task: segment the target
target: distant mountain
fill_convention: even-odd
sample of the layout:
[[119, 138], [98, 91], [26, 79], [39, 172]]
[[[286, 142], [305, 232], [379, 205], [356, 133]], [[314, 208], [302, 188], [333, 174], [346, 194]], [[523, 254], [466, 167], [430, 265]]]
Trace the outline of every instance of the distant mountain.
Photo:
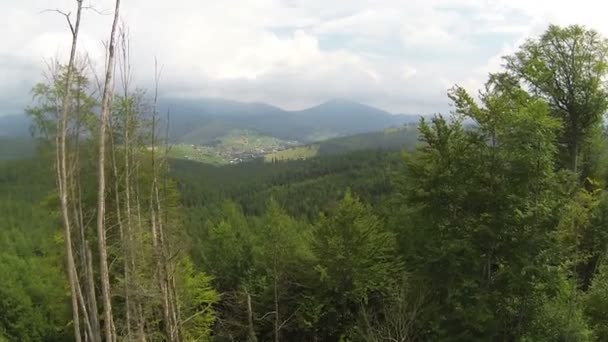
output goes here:
[[269, 105], [261, 103], [245, 103], [234, 101], [210, 99], [185, 100], [181, 99], [170, 99], [162, 102], [160, 106], [170, 108], [170, 134], [172, 139], [179, 142], [195, 144], [206, 144], [215, 139], [222, 136], [235, 129], [243, 129], [252, 130], [268, 136], [272, 136], [286, 140], [296, 140], [304, 142], [312, 142], [335, 137], [381, 130], [385, 128], [419, 121], [420, 115], [395, 115], [377, 108], [351, 101], [343, 100], [332, 100], [311, 108], [297, 111], [288, 111]]
[[20, 137], [29, 136], [30, 129], [31, 123], [30, 119], [24, 115], [4, 115], [0, 117], [0, 137]]
[[[287, 141], [296, 141], [307, 143], [361, 133], [379, 131], [389, 127], [395, 127], [419, 121], [420, 115], [395, 115], [381, 109], [347, 100], [332, 100], [304, 110], [289, 111], [263, 103], [249, 103], [219, 99], [200, 98], [196, 99], [168, 98], [159, 103], [160, 116], [164, 119], [166, 110], [170, 111], [169, 130], [171, 142], [199, 145], [208, 145], [235, 130], [248, 130], [264, 136], [273, 137]], [[0, 116], [0, 137], [18, 137], [29, 136], [30, 119], [23, 115]]]

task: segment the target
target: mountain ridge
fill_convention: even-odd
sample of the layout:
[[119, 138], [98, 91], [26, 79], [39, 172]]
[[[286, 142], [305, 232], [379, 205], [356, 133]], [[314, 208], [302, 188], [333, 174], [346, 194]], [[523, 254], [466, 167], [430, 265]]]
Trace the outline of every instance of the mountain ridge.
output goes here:
[[[172, 138], [185, 143], [204, 144], [234, 129], [246, 129], [287, 140], [297, 140], [303, 142], [312, 142], [340, 136], [376, 131], [393, 126], [399, 126], [404, 124], [418, 122], [422, 115], [393, 114], [378, 108], [354, 101], [341, 99], [333, 99], [311, 107], [299, 110], [287, 110], [274, 106], [257, 102], [251, 103], [220, 99], [199, 98], [186, 100], [178, 99], [166, 99], [161, 104], [170, 107], [171, 114], [170, 134]], [[215, 108], [218, 104], [222, 104], [221, 108]]]
[[[396, 114], [365, 104], [350, 100], [336, 98], [301, 110], [288, 110], [262, 102], [244, 102], [220, 98], [169, 98], [159, 101], [160, 113], [166, 110], [170, 113], [169, 120], [169, 131], [171, 142], [205, 145], [234, 130], [249, 130], [285, 140], [295, 140], [306, 143], [342, 136], [381, 130], [389, 127], [418, 122], [422, 115]], [[0, 136], [23, 136], [30, 133], [31, 120], [24, 114], [0, 116]]]

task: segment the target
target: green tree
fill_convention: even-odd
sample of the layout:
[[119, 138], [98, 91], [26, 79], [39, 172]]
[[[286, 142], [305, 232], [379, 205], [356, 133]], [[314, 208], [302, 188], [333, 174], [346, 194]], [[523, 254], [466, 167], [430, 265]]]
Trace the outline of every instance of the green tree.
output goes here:
[[[542, 97], [550, 104], [552, 114], [563, 122], [563, 133], [560, 140], [565, 147], [562, 160], [564, 166], [575, 172], [579, 172], [579, 158], [583, 145], [601, 121], [602, 116], [608, 107], [608, 95], [603, 81], [608, 71], [607, 55], [608, 51], [608, 42], [596, 32], [577, 25], [565, 27], [551, 25], [540, 38], [528, 40], [515, 55], [506, 57], [507, 70], [530, 86], [533, 93]], [[589, 175], [582, 174], [583, 180]]]
[[178, 274], [177, 276], [180, 305], [180, 313], [182, 316], [181, 327], [184, 341], [203, 341], [208, 339], [212, 332], [212, 328], [215, 321], [215, 314], [212, 305], [216, 303], [219, 299], [218, 294], [211, 285], [212, 278], [203, 273], [196, 271], [192, 263], [186, 256], [181, 262], [177, 270]]
[[584, 300], [584, 310], [586, 315], [598, 341], [603, 341], [608, 340], [608, 322], [606, 319], [606, 314], [608, 311], [608, 268], [603, 264], [599, 269], [599, 273], [595, 278], [589, 290], [586, 294]]
[[203, 250], [205, 267], [214, 277], [214, 281], [219, 291], [233, 291], [240, 288], [252, 273], [253, 263], [253, 237], [249, 223], [246, 218], [236, 204], [229, 202], [225, 202], [221, 208], [223, 217], [219, 223], [210, 225], [208, 233], [201, 247]]
[[307, 310], [302, 299], [306, 286], [306, 269], [310, 268], [312, 256], [310, 252], [310, 237], [305, 225], [288, 216], [275, 200], [270, 199], [265, 215], [258, 221], [254, 251], [254, 258], [256, 265], [256, 273], [254, 281], [257, 286], [260, 300], [256, 311], [260, 320], [265, 317], [272, 318], [272, 339], [277, 342], [283, 339], [283, 330], [289, 330], [293, 327], [301, 324], [300, 318], [307, 314]]
[[316, 227], [313, 243], [313, 250], [318, 263], [316, 268], [320, 278], [318, 300], [322, 304], [320, 332], [324, 340], [333, 340], [354, 335], [354, 328], [358, 315], [362, 308], [381, 300], [389, 294], [402, 271], [402, 267], [396, 256], [394, 235], [386, 230], [381, 220], [372, 213], [371, 208], [365, 205], [348, 190], [336, 210], [328, 216], [322, 216]]
[[[544, 101], [532, 98], [507, 74], [492, 75], [481, 95], [482, 107], [462, 88], [456, 87], [449, 93], [457, 108], [452, 123], [441, 117], [434, 118], [430, 124], [423, 121], [420, 126], [423, 148], [407, 159], [401, 193], [408, 211], [408, 221], [400, 223], [400, 241], [410, 240], [403, 252], [410, 272], [422, 282], [432, 287], [433, 298], [427, 319], [422, 328], [430, 333], [428, 339], [453, 340], [506, 340], [519, 338], [526, 329], [525, 322], [534, 312], [533, 300], [538, 294], [538, 282], [549, 275], [554, 243], [551, 237], [559, 196], [554, 168], [555, 142], [559, 123], [551, 117]], [[465, 129], [461, 123], [465, 119], [474, 120], [478, 126]]]

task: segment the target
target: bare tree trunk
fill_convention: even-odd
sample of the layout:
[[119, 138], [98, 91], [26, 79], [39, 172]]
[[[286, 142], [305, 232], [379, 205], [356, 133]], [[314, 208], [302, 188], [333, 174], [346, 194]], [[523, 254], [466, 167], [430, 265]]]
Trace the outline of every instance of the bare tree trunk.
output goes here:
[[97, 341], [101, 342], [101, 330], [99, 322], [98, 311], [98, 307], [96, 295], [95, 291], [94, 278], [93, 259], [91, 250], [88, 241], [85, 240], [86, 260], [87, 265], [86, 269], [87, 289], [88, 293], [92, 324], [94, 328], [94, 336], [93, 341]]
[[[78, 241], [80, 257], [80, 262], [81, 274], [76, 270], [76, 279], [78, 283], [78, 295], [82, 303], [81, 307], [88, 330], [87, 339], [96, 342], [101, 342], [101, 334], [95, 296], [93, 273], [92, 268], [89, 273], [88, 267], [91, 265], [88, 262], [87, 245], [82, 205], [80, 161], [80, 132], [82, 123], [81, 110], [82, 112], [80, 93], [82, 85], [80, 76], [76, 80], [77, 86], [75, 118], [76, 124], [75, 128], [73, 148], [74, 152], [71, 164], [71, 171], [69, 176], [70, 184], [70, 195], [72, 199], [73, 217], [75, 224], [78, 228]], [[80, 279], [81, 277], [85, 290], [84, 295], [81, 290]]]
[[277, 281], [277, 276], [276, 271], [275, 269], [275, 274], [273, 278], [273, 284], [274, 304], [274, 308], [275, 312], [274, 319], [274, 340], [275, 342], [279, 342], [280, 318], [279, 313], [279, 309]]
[[105, 174], [105, 161], [107, 132], [107, 128], [111, 114], [110, 111], [112, 92], [112, 78], [114, 69], [115, 39], [120, 7], [120, 0], [116, 0], [114, 17], [108, 47], [108, 56], [106, 68], [105, 81], [102, 99], [101, 110], [101, 119], [99, 131], [98, 179], [97, 218], [97, 225], [98, 235], [100, 271], [101, 284], [104, 314], [105, 338], [106, 342], [112, 342], [116, 340], [113, 324], [113, 320], [111, 298], [106, 240], [105, 213], [105, 183], [106, 179]]
[[[138, 340], [142, 342], [146, 341], [145, 325], [144, 312], [142, 302], [138, 296], [137, 302], [138, 318], [138, 331], [139, 335]], [[139, 195], [140, 193], [139, 183], [136, 181], [134, 190], [136, 211], [137, 217], [137, 226], [139, 234], [142, 234], [143, 230], [140, 199]], [[135, 166], [135, 179], [138, 180], [139, 178], [139, 166], [138, 162]], [[132, 269], [135, 270], [135, 259], [136, 258], [132, 257], [131, 262]], [[131, 243], [133, 246], [134, 242], [133, 235], [131, 235]]]
[[253, 313], [251, 300], [251, 296], [246, 287], [245, 289], [247, 305], [248, 327], [248, 342], [257, 342], [257, 338], [255, 334], [254, 326], [253, 321]]
[[[124, 254], [126, 255], [124, 226], [121, 209], [120, 186], [119, 175], [116, 154], [116, 147], [114, 143], [114, 134], [112, 125], [109, 125], [110, 131], [110, 146], [112, 162], [113, 179], [115, 198], [115, 207], [117, 223], [119, 228], [119, 232], [121, 245]], [[129, 301], [128, 267], [126, 259], [123, 254], [124, 276], [124, 284], [125, 308], [127, 332], [127, 340], [131, 340], [130, 310]]]
[[177, 319], [177, 304], [175, 300], [173, 285], [167, 252], [163, 226], [163, 206], [159, 192], [158, 178], [158, 166], [156, 160], [156, 131], [158, 88], [160, 73], [157, 63], [155, 61], [155, 92], [153, 108], [152, 127], [152, 177], [150, 207], [151, 214], [154, 254], [155, 254], [158, 280], [161, 293], [161, 300], [164, 324], [166, 337], [169, 342], [180, 341], [179, 323]]
[[[92, 340], [94, 337], [90, 319], [88, 313], [85, 302], [84, 297], [82, 294], [81, 288], [79, 283], [75, 284], [77, 285], [76, 289], [77, 289], [78, 300], [80, 304], [83, 313], [86, 330], [87, 336], [91, 336]], [[77, 281], [78, 283], [78, 278]]]
[[62, 102], [60, 125], [60, 130], [58, 136], [57, 158], [58, 184], [61, 207], [61, 212], [64, 228], [67, 267], [72, 306], [75, 342], [81, 342], [80, 322], [77, 293], [77, 278], [72, 245], [71, 232], [71, 226], [69, 214], [68, 192], [67, 159], [66, 139], [68, 127], [68, 117], [70, 109], [71, 97], [71, 86], [75, 61], [82, 10], [82, 0], [77, 0], [77, 13], [75, 25], [72, 25], [69, 15], [65, 15], [72, 33], [72, 42], [67, 71], [64, 96]]
[[132, 111], [131, 104], [129, 97], [130, 87], [130, 61], [128, 36], [122, 28], [120, 36], [122, 57], [120, 65], [124, 100], [124, 114], [123, 129], [124, 143], [124, 187], [125, 199], [124, 203], [126, 224], [121, 224], [121, 240], [123, 248], [123, 257], [125, 289], [126, 318], [128, 339], [131, 340], [131, 313], [133, 312], [130, 292], [131, 252], [132, 247], [131, 240], [131, 204], [130, 191], [131, 187], [130, 180], [130, 152], [131, 147], [130, 142], [131, 118]]

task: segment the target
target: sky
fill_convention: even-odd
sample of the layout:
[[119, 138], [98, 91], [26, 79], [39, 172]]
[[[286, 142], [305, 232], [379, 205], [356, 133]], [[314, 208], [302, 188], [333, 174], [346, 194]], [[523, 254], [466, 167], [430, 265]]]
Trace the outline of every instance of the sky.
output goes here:
[[[474, 92], [482, 86], [489, 72], [501, 70], [501, 56], [514, 52], [527, 38], [540, 35], [550, 23], [562, 25], [583, 24], [608, 36], [607, 4], [603, 1], [576, 0], [326, 0], [122, 0], [121, 21], [129, 32], [134, 83], [138, 87], [151, 89], [153, 83], [155, 58], [162, 67], [160, 94], [166, 97], [209, 97], [251, 102], [265, 102], [287, 109], [300, 109], [335, 98], [348, 99], [376, 106], [395, 113], [428, 114], [449, 112], [450, 108], [446, 92], [452, 85], [459, 84]], [[20, 113], [31, 99], [30, 88], [42, 79], [48, 62], [55, 58], [65, 61], [69, 50], [70, 34], [64, 18], [45, 9], [57, 9], [75, 12], [76, 0], [9, 0], [0, 2], [0, 11], [3, 15], [0, 35], [0, 115]], [[97, 71], [103, 67], [105, 55], [104, 44], [108, 39], [112, 18], [113, 0], [84, 0], [86, 5], [95, 8], [84, 13], [78, 54], [88, 56]]]

